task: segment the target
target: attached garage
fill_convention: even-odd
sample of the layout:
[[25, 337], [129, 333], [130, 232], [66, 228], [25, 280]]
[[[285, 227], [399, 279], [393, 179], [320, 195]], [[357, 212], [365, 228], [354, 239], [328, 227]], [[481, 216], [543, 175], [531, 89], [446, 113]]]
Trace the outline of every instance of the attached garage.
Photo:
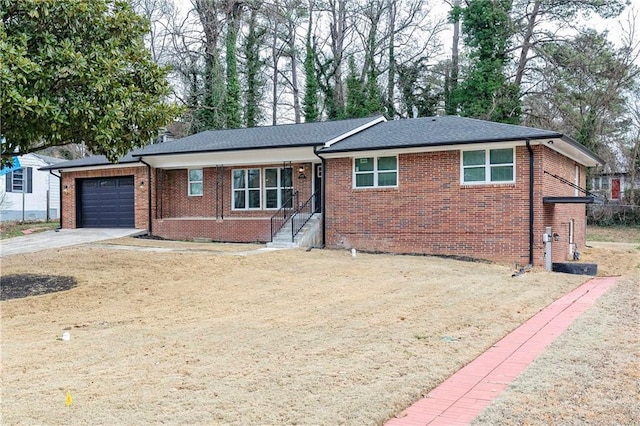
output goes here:
[[77, 221], [78, 227], [93, 228], [135, 228], [134, 187], [134, 176], [128, 176], [120, 177], [79, 179], [77, 183], [78, 192], [77, 197]]

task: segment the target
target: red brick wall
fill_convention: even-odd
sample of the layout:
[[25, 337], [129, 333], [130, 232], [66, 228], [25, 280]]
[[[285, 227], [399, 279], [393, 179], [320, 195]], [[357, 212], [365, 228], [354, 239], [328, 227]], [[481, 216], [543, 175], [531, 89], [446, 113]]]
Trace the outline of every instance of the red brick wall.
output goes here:
[[350, 247], [371, 251], [462, 256], [528, 264], [528, 154], [525, 148], [516, 148], [516, 180], [515, 184], [491, 185], [460, 185], [460, 151], [450, 151], [399, 155], [399, 186], [392, 189], [352, 189], [352, 159], [331, 159], [327, 161], [327, 239], [326, 244], [331, 247]]
[[[327, 179], [326, 246], [338, 248], [353, 248], [371, 251], [462, 256], [525, 265], [529, 262], [529, 155], [526, 147], [517, 147], [516, 152], [516, 182], [512, 184], [472, 185], [460, 185], [460, 151], [452, 151], [399, 155], [399, 184], [397, 188], [381, 189], [352, 189], [352, 159], [327, 159]], [[573, 195], [573, 188], [550, 187], [548, 177], [543, 178], [543, 170], [548, 169], [572, 181], [574, 162], [542, 146], [534, 146], [535, 199], [534, 224], [534, 265], [544, 265], [544, 251], [542, 235], [547, 224], [559, 228], [561, 241], [568, 238], [567, 217], [575, 218], [575, 236], [580, 247], [584, 246], [585, 205], [555, 206], [555, 213], [542, 205], [542, 195]], [[555, 250], [554, 259], [565, 258], [568, 250]], [[584, 184], [584, 167], [580, 172]]]
[[[147, 177], [147, 166], [141, 166], [137, 167], [129, 167], [67, 172], [63, 172], [61, 181], [62, 191], [62, 209], [61, 228], [77, 228], [76, 218], [76, 187], [78, 179], [104, 177], [134, 176], [135, 218], [135, 227], [139, 229], [148, 229], [148, 194], [149, 184]], [[144, 182], [143, 186], [140, 182]]]
[[[545, 227], [552, 226], [552, 232], [558, 234], [558, 241], [554, 241], [552, 245], [552, 261], [557, 262], [573, 259], [570, 252], [569, 235], [570, 220], [574, 220], [574, 240], [578, 252], [584, 248], [586, 243], [586, 204], [542, 204], [541, 198], [536, 198], [539, 202], [537, 207], [541, 220], [536, 223], [536, 238], [541, 240], [541, 236], [545, 231]], [[574, 183], [576, 162], [544, 146], [543, 151], [543, 160], [544, 170]], [[542, 176], [537, 181], [542, 184], [535, 186], [541, 189], [543, 196], [575, 196], [574, 188], [542, 172]], [[579, 166], [580, 181], [579, 186], [585, 189], [586, 183], [586, 170], [584, 166]], [[544, 263], [544, 248], [541, 242], [536, 251], [536, 257]], [[577, 196], [585, 196], [580, 191]]]
[[[225, 167], [221, 169], [215, 167], [203, 168], [203, 196], [188, 196], [187, 169], [171, 170], [157, 170], [154, 189], [160, 194], [159, 202], [154, 211], [153, 234], [164, 238], [177, 239], [210, 238], [216, 241], [241, 242], [271, 241], [270, 219], [277, 210], [272, 209], [250, 210], [232, 210], [232, 169], [263, 168], [262, 177], [264, 181], [264, 168], [282, 168], [281, 164]], [[298, 169], [302, 164], [292, 164], [293, 172], [293, 190], [299, 192], [299, 201], [304, 202], [310, 197], [312, 188], [312, 172], [311, 164], [306, 163], [306, 179], [298, 179]], [[264, 206], [264, 186], [262, 192]]]
[[196, 238], [209, 238], [214, 241], [231, 242], [266, 242], [271, 240], [270, 221], [270, 216], [263, 218], [226, 218], [222, 219], [208, 218], [192, 218], [194, 219], [180, 218], [159, 219], [153, 220], [153, 234], [167, 239], [186, 240], [190, 240]]

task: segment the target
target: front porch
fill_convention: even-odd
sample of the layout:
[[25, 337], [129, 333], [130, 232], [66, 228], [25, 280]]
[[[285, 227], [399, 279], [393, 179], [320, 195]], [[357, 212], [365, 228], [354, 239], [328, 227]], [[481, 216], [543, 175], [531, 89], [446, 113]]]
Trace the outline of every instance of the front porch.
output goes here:
[[[269, 242], [283, 244], [289, 235], [288, 244], [317, 244], [320, 234], [322, 173], [320, 162], [281, 162], [283, 163], [222, 165], [182, 168], [155, 168], [152, 179], [153, 191], [150, 216], [152, 225], [149, 230], [151, 235], [169, 239], [191, 240], [200, 238], [223, 242]], [[309, 232], [310, 228], [318, 229], [313, 237]]]

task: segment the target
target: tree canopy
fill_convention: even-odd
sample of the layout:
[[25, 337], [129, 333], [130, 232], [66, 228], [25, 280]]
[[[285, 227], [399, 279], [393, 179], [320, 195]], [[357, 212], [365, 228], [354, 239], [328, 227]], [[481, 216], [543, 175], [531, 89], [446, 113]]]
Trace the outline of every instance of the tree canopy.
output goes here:
[[0, 70], [1, 132], [5, 139], [2, 145], [2, 158], [71, 143], [84, 143], [92, 153], [105, 155], [112, 161], [137, 147], [144, 145], [157, 136], [158, 129], [165, 126], [179, 114], [180, 110], [166, 100], [171, 88], [166, 79], [168, 70], [155, 64], [142, 39], [149, 29], [149, 22], [136, 14], [126, 2], [109, 0], [0, 0]]

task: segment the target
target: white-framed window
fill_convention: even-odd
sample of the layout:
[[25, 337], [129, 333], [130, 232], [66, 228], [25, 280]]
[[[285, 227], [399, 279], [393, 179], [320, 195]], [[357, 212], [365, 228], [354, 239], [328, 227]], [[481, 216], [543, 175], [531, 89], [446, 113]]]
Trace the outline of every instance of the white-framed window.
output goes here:
[[380, 187], [398, 187], [398, 160], [397, 156], [384, 156], [382, 157], [366, 157], [354, 159], [354, 173], [353, 180], [355, 188]]
[[261, 209], [261, 174], [260, 169], [236, 169], [232, 170], [232, 182], [233, 210]]
[[265, 209], [277, 209], [283, 206], [283, 204], [288, 202], [287, 207], [291, 207], [291, 197], [293, 193], [293, 172], [292, 168], [288, 167], [286, 168], [268, 168], [264, 169], [265, 206]]
[[203, 169], [188, 169], [188, 196], [203, 196]]
[[8, 173], [5, 178], [6, 179], [5, 192], [22, 193], [32, 193], [32, 167], [25, 167], [13, 171]]
[[608, 190], [609, 188], [609, 177], [601, 177], [601, 186], [602, 190]]
[[515, 182], [515, 152], [514, 148], [501, 148], [497, 149], [476, 150], [462, 151], [461, 160], [461, 180], [463, 184], [503, 183], [511, 183]]

